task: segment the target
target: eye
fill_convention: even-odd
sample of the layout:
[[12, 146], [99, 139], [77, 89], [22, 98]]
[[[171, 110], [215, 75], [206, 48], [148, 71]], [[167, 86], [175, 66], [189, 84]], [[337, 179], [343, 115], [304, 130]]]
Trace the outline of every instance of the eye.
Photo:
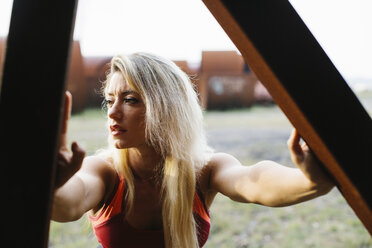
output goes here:
[[124, 102], [130, 104], [135, 104], [139, 102], [139, 100], [133, 97], [126, 97], [125, 99], [124, 97]]
[[113, 105], [113, 100], [109, 99], [105, 99], [104, 102], [105, 106], [110, 107]]

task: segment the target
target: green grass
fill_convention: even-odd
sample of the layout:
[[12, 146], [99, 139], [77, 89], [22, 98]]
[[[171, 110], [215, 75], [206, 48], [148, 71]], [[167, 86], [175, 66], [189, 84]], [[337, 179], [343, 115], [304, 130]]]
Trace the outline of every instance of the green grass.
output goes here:
[[222, 196], [218, 196], [215, 203], [211, 209], [211, 216], [213, 225], [210, 238], [205, 247], [209, 248], [218, 247], [288, 247], [372, 247], [372, 243], [369, 235], [363, 226], [337, 190], [333, 190], [327, 195], [311, 201], [288, 207], [282, 208], [271, 208], [250, 204], [246, 205], [233, 202]]
[[88, 109], [82, 113], [72, 116], [69, 124], [68, 137], [69, 141], [76, 141], [83, 146], [86, 150], [88, 155], [92, 154], [99, 149], [107, 146], [106, 138], [108, 134], [105, 127], [106, 121], [106, 115], [103, 110], [95, 109]]
[[[270, 208], [252, 204], [240, 204], [218, 195], [210, 211], [212, 223], [211, 235], [205, 247], [209, 248], [270, 247], [274, 248], [291, 247], [295, 248], [299, 247], [364, 248], [372, 248], [372, 242], [371, 237], [337, 189], [333, 189], [328, 195], [307, 202], [284, 208]], [[284, 164], [291, 164], [286, 146], [285, 140], [292, 127], [278, 107], [260, 107], [256, 106], [248, 109], [218, 112], [218, 111], [205, 112], [205, 118], [207, 133], [213, 146], [233, 154], [245, 164], [251, 164], [263, 159], [273, 159]], [[88, 154], [93, 154], [97, 148], [106, 146], [105, 116], [101, 110], [89, 110], [72, 117], [69, 128], [69, 141], [75, 140], [85, 146]], [[86, 216], [78, 221], [70, 223], [51, 223], [50, 234], [50, 247], [70, 248], [96, 247], [97, 243]], [[366, 96], [363, 103], [369, 106], [372, 97]], [[370, 114], [372, 106], [368, 109]]]
[[83, 248], [97, 247], [98, 244], [95, 237], [91, 227], [87, 216], [84, 216], [79, 220], [75, 222], [63, 223], [51, 222], [49, 240], [49, 247], [58, 248]]
[[229, 111], [209, 111], [205, 112], [205, 125], [208, 130], [212, 129], [221, 128], [241, 128], [268, 129], [272, 129], [285, 128], [290, 126], [289, 122], [283, 113], [274, 105], [265, 107], [263, 106], [254, 106], [250, 108], [240, 109], [236, 109]]

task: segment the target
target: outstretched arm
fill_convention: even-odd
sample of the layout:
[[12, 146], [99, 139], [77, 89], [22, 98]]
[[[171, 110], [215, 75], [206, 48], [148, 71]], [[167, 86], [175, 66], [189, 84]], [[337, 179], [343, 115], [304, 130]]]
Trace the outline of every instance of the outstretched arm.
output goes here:
[[52, 220], [63, 222], [73, 221], [78, 219], [89, 210], [98, 210], [102, 205], [110, 194], [115, 184], [116, 176], [116, 172], [103, 160], [98, 157], [88, 157], [85, 158], [81, 169], [75, 174], [63, 185], [55, 191], [52, 209]]
[[61, 134], [61, 139], [57, 162], [57, 168], [54, 198], [52, 208], [52, 220], [63, 222], [79, 219], [85, 212], [98, 206], [106, 194], [107, 190], [110, 189], [111, 181], [115, 180], [115, 174], [113, 170], [105, 161], [96, 157], [92, 157], [84, 159], [85, 153], [84, 149], [79, 146], [76, 142], [72, 143], [70, 151], [67, 145], [67, 129], [70, 116], [72, 98], [70, 93], [66, 92], [64, 115]]
[[210, 188], [216, 192], [220, 192], [225, 195], [236, 201], [243, 202], [250, 202], [268, 206], [285, 206], [294, 204], [308, 200], [324, 194], [330, 191], [334, 185], [322, 171], [313, 154], [311, 153], [306, 144], [300, 145], [300, 137], [295, 129], [288, 141], [288, 145], [292, 159], [298, 168], [290, 168], [271, 161], [263, 161], [251, 166], [242, 166], [238, 160], [227, 154], [215, 154], [210, 163], [211, 167]]

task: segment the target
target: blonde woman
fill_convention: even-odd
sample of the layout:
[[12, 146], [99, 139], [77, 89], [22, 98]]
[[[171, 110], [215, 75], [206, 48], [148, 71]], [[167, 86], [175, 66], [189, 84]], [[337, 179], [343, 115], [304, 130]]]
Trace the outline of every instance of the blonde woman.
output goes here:
[[117, 56], [112, 59], [111, 69], [103, 88], [107, 108], [109, 139], [109, 148], [90, 157], [84, 158], [84, 150], [77, 144], [73, 142], [70, 153], [66, 141], [66, 134], [72, 96], [66, 94], [65, 118], [58, 161], [57, 184], [54, 197], [52, 219], [61, 222], [76, 220], [89, 211], [93, 227], [98, 240], [104, 248], [139, 247], [202, 247], [208, 239], [210, 225], [209, 210], [217, 193], [221, 193], [235, 201], [260, 204], [267, 206], [284, 206], [294, 204], [314, 198], [330, 191], [334, 184], [320, 171], [313, 156], [306, 145], [300, 145], [300, 137], [295, 129], [289, 139], [288, 144], [292, 159], [298, 168], [289, 168], [270, 161], [263, 161], [251, 166], [242, 166], [239, 161], [230, 155], [222, 153], [214, 153], [207, 145], [203, 129], [203, 118], [196, 94], [187, 76], [173, 63], [160, 57], [148, 54], [140, 53], [127, 56]]

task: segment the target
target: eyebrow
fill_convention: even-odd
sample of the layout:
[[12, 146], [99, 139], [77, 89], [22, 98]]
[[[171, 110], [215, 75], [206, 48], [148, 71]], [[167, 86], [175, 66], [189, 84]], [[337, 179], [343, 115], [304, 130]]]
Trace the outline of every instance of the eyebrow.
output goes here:
[[[127, 90], [120, 93], [121, 96], [125, 96], [129, 94], [137, 94], [139, 93], [133, 90]], [[110, 93], [107, 93], [108, 96], [114, 96], [114, 93], [108, 92]]]

